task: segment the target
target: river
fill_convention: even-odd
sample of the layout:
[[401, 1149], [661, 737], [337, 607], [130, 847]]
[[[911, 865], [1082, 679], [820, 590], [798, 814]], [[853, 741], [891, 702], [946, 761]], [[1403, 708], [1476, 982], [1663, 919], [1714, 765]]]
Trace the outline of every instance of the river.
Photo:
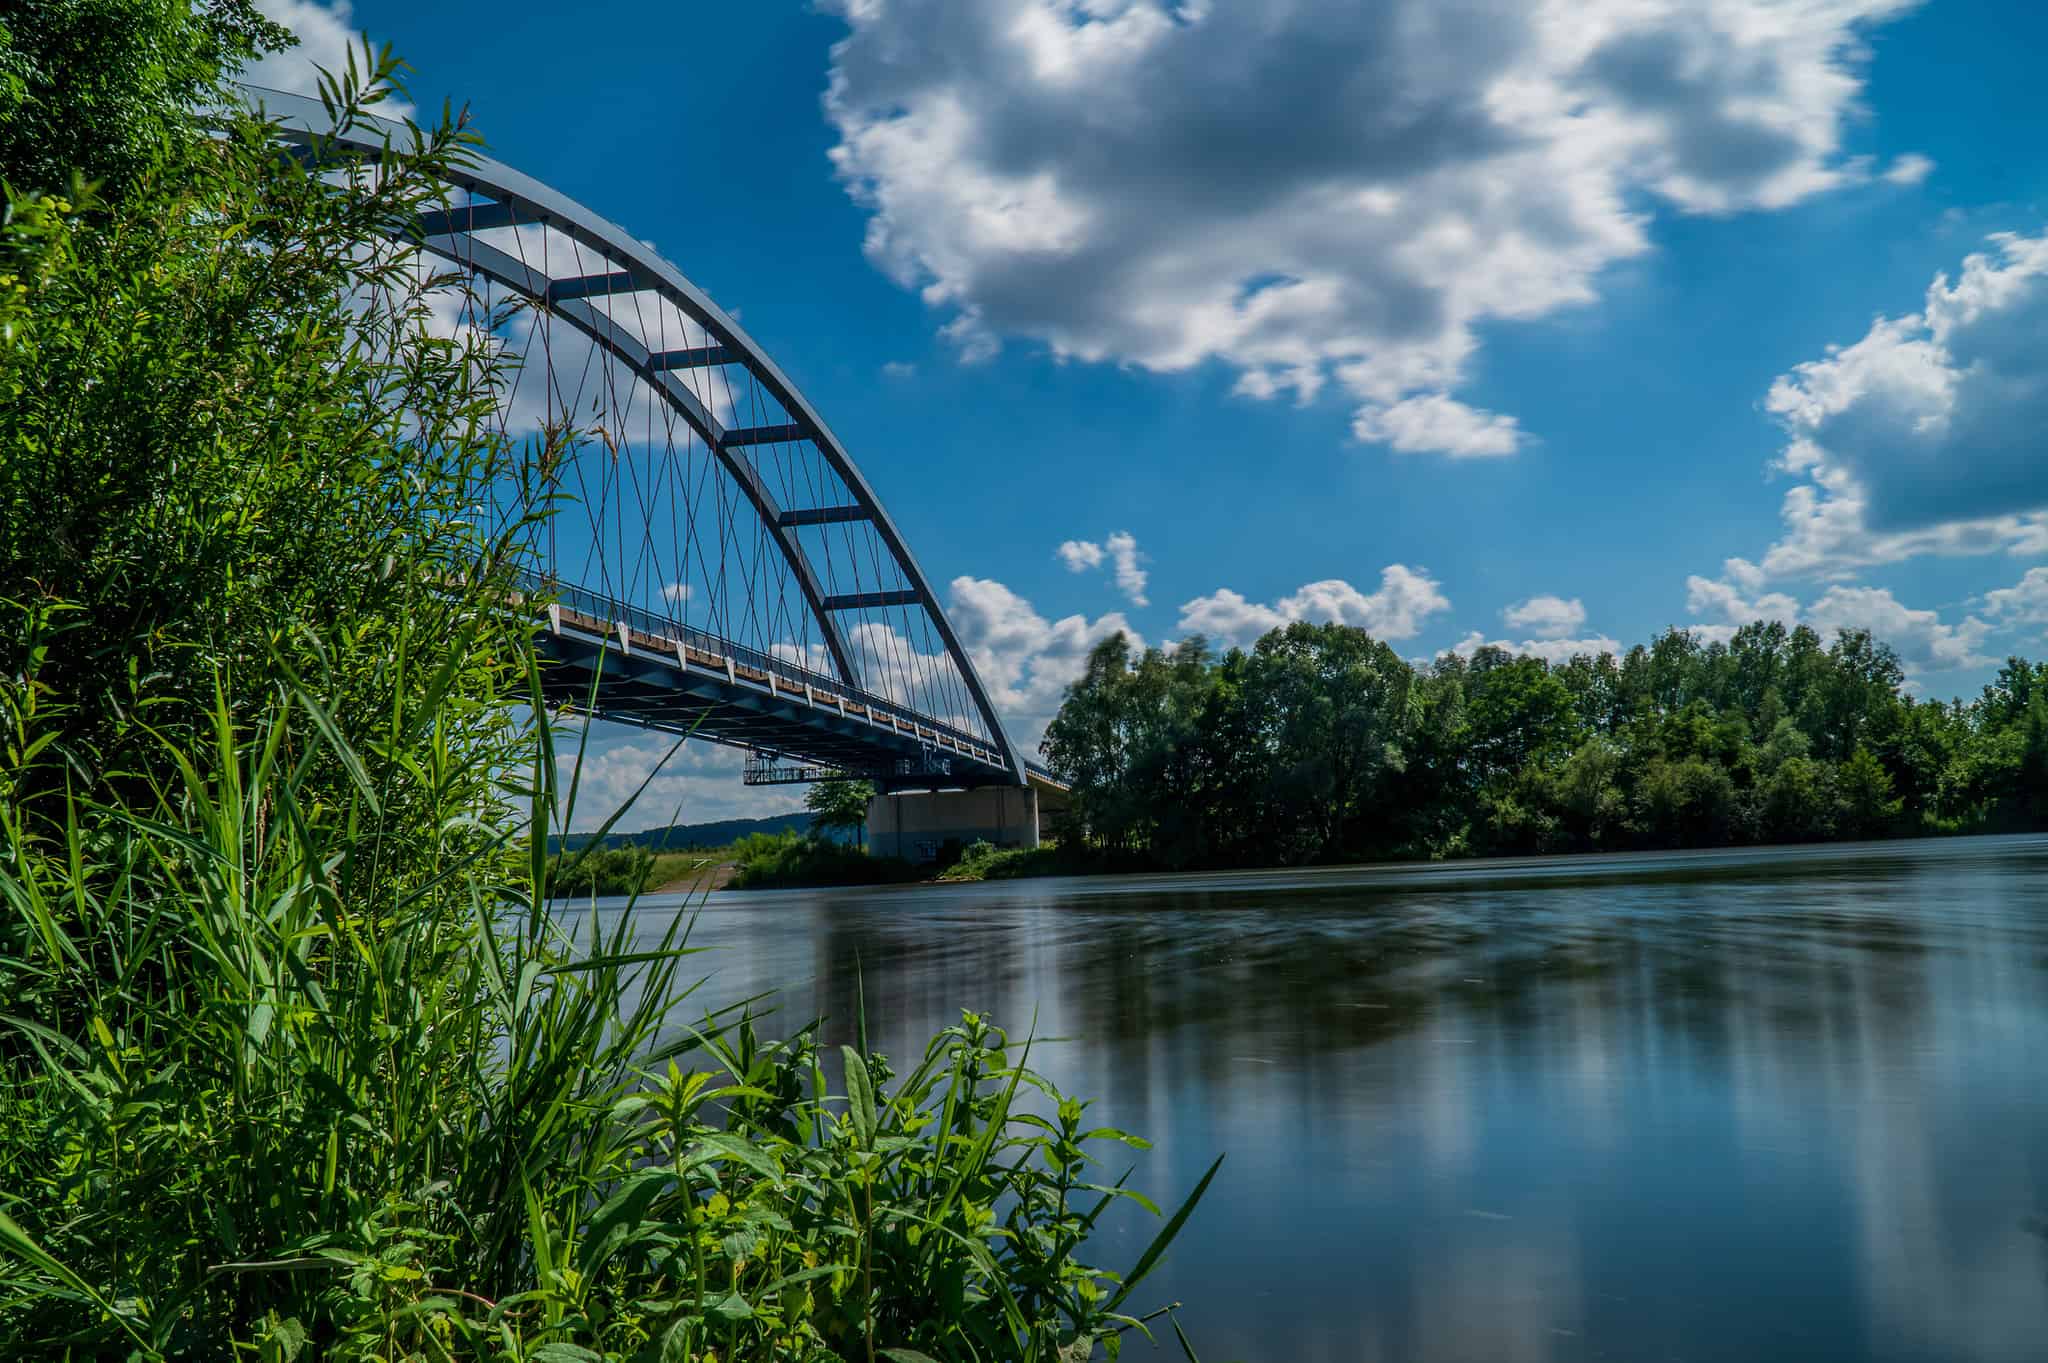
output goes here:
[[[1037, 1022], [1036, 1065], [1070, 1092], [1095, 1099], [1092, 1115], [1152, 1138], [1132, 1182], [1166, 1203], [1183, 1195], [1218, 1152], [1224, 1169], [1143, 1300], [1174, 1301], [1204, 1361], [1506, 1363], [1513, 1360], [2036, 1360], [2048, 1356], [2048, 836], [1460, 864], [710, 896], [695, 933], [717, 999], [775, 991], [785, 1023], [826, 1015], [833, 1040], [848, 1036], [858, 976], [875, 1045], [906, 1059], [964, 1007], [991, 1012], [1021, 1035]], [[1119, 1224], [1097, 1261], [1127, 1263], [1150, 1228]], [[635, 921], [666, 919], [679, 900], [643, 900]]]

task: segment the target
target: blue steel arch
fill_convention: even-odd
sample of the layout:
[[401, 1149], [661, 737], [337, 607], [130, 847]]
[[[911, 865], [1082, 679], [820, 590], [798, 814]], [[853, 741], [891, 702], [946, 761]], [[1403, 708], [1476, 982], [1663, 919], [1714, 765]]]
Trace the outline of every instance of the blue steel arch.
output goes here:
[[[834, 612], [866, 606], [916, 604], [926, 612], [1016, 785], [1029, 785], [1033, 776], [907, 543], [849, 453], [803, 394], [741, 326], [674, 266], [620, 227], [522, 172], [489, 158], [474, 155], [447, 177], [450, 185], [487, 201], [427, 212], [406, 233], [430, 252], [495, 281], [581, 332], [659, 393], [714, 453], [777, 543], [813, 615], [842, 681], [856, 689], [864, 684]], [[795, 529], [857, 519], [871, 524], [908, 589], [843, 596], [828, 595]], [[361, 115], [339, 130], [322, 101], [286, 92], [244, 86], [251, 107], [273, 121], [287, 143], [370, 156], [403, 144], [412, 135], [403, 124]], [[814, 445], [854, 499], [846, 506], [783, 509], [742, 449], [762, 442], [795, 440]], [[687, 369], [714, 364], [741, 364], [793, 421], [750, 429], [723, 425], [678, 376]], [[655, 291], [706, 332], [712, 344], [681, 351], [655, 351], [591, 301], [596, 298], [636, 291]], [[619, 267], [600, 275], [550, 277], [516, 256], [476, 239], [475, 234], [501, 227], [537, 225], [554, 229]]]

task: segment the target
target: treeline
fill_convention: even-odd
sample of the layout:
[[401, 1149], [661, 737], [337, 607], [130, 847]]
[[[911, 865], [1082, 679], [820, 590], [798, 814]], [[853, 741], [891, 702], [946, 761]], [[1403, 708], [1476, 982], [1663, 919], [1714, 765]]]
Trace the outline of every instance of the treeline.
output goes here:
[[1416, 667], [1360, 629], [1296, 623], [1219, 657], [1200, 637], [1137, 655], [1121, 634], [1098, 645], [1048, 730], [1042, 753], [1074, 790], [1073, 836], [1101, 850], [1173, 867], [1290, 864], [1383, 858], [1695, 847], [2048, 828], [2048, 666], [2013, 657], [1974, 701], [1915, 699], [1894, 651], [1865, 632], [1843, 631], [1829, 644], [1810, 629], [1758, 621], [1721, 644], [1675, 629], [1622, 655], [1577, 656], [1559, 665], [1490, 647]]

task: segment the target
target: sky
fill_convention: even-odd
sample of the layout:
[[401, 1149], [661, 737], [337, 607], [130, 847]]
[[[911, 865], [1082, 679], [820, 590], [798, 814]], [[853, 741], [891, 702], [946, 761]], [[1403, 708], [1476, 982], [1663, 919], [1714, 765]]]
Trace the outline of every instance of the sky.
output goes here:
[[[1360, 624], [1416, 660], [1491, 643], [1552, 658], [1643, 641], [1673, 625], [1718, 638], [1756, 617], [1870, 631], [1896, 648], [1922, 695], [1973, 696], [2007, 654], [2048, 655], [2048, 163], [2039, 154], [2038, 52], [2048, 49], [2048, 7], [1964, 0], [767, 0], [734, 5], [260, 1], [305, 40], [252, 78], [293, 88], [363, 31], [407, 59], [415, 107], [467, 106], [494, 154], [645, 238], [742, 321], [839, 434], [915, 550], [1016, 737], [1033, 745], [1094, 642], [1120, 629], [1151, 645], [1197, 632], [1228, 645], [1294, 619]], [[691, 743], [664, 768], [625, 826], [776, 812], [796, 803], [787, 788], [743, 788], [736, 753]], [[590, 809], [626, 798], [670, 744], [599, 727], [585, 775]]]

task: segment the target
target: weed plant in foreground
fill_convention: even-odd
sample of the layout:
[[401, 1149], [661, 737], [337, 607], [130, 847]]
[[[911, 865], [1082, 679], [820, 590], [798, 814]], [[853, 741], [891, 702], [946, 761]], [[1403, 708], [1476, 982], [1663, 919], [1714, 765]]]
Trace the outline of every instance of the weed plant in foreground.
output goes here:
[[[1085, 1108], [1026, 1067], [1027, 1051], [978, 1015], [942, 1032], [899, 1083], [882, 1057], [844, 1047], [842, 1091], [832, 1091], [814, 1029], [764, 1043], [747, 1017], [686, 1018], [687, 914], [646, 948], [630, 941], [631, 914], [574, 942], [545, 914], [549, 812], [557, 807], [552, 742], [541, 727], [524, 844], [537, 880], [504, 882], [504, 846], [454, 839], [425, 876], [396, 876], [356, 860], [381, 772], [317, 720], [317, 700], [288, 696], [250, 732], [220, 716], [211, 750], [178, 760], [183, 778], [148, 809], [78, 808], [62, 840], [39, 839], [10, 817], [0, 878], [9, 981], [47, 1001], [41, 1020], [8, 1018], [0, 1040], [0, 1337], [20, 1356], [220, 1357], [240, 1345], [272, 1358], [388, 1359], [1069, 1360], [1116, 1349], [1135, 1320], [1129, 1303], [1214, 1175], [1214, 1167], [1125, 1273], [1087, 1263], [1086, 1238], [1114, 1202], [1146, 1200], [1100, 1172], [1093, 1153], [1144, 1142], [1085, 1122]], [[316, 751], [365, 776], [356, 804], [329, 807], [303, 785]]]

